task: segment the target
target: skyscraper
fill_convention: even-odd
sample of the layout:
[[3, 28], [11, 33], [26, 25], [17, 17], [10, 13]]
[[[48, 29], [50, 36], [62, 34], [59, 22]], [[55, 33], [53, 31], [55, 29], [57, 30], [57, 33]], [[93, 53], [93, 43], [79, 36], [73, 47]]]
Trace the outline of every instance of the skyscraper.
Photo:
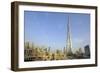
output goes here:
[[66, 49], [66, 56], [71, 56], [72, 54], [72, 44], [71, 33], [71, 29], [70, 22], [70, 18], [68, 16], [68, 20], [67, 29], [67, 36]]

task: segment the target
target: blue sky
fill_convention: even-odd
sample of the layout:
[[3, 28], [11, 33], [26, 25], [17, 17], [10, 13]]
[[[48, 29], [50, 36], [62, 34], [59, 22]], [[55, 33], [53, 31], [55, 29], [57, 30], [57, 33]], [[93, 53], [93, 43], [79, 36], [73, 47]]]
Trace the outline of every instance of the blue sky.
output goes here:
[[25, 11], [24, 14], [24, 27], [25, 27], [24, 29], [25, 41], [29, 41], [41, 46], [49, 46], [54, 49], [61, 49], [66, 46], [67, 36], [67, 32], [68, 16], [70, 17], [71, 32], [72, 44], [72, 45], [74, 49], [77, 48], [83, 47], [88, 44], [90, 44], [90, 16], [89, 14], [75, 13], [69, 13], [53, 12], [41, 12], [37, 11], [39, 12], [33, 11]]

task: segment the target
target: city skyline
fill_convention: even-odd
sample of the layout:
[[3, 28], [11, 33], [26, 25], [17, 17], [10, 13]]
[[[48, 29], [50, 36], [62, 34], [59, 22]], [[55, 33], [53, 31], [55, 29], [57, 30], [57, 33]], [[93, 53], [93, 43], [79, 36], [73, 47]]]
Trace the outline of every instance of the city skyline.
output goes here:
[[73, 13], [69, 13], [53, 12], [45, 12], [29, 11], [25, 11], [24, 14], [24, 19], [25, 25], [24, 23], [25, 27], [24, 25], [25, 32], [24, 30], [25, 36], [25, 41], [29, 41], [39, 45], [42, 46], [43, 46], [43, 45], [52, 47], [54, 49], [56, 48], [61, 49], [66, 46], [67, 36], [67, 28], [68, 20], [68, 16], [70, 16], [71, 31], [72, 43], [73, 46], [72, 46], [75, 50], [75, 48], [79, 48], [84, 46], [88, 44], [90, 45], [90, 16], [89, 14]]

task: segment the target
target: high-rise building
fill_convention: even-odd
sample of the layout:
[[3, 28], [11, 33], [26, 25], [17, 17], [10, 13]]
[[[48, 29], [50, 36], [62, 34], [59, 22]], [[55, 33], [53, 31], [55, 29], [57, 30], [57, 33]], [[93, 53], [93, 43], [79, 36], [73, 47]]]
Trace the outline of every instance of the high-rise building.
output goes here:
[[89, 45], [87, 45], [84, 47], [85, 53], [86, 58], [90, 58], [90, 49]]
[[72, 42], [71, 35], [71, 31], [70, 20], [68, 16], [68, 20], [67, 29], [67, 36], [66, 49], [66, 56], [71, 56], [72, 54]]

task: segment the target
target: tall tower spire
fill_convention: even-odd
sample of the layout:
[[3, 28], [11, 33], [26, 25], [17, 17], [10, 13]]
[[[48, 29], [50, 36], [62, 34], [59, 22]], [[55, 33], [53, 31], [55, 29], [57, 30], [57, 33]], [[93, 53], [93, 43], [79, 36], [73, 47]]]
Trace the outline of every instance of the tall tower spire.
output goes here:
[[68, 56], [72, 55], [72, 49], [71, 51], [72, 47], [72, 41], [71, 36], [71, 32], [70, 19], [68, 15], [68, 19], [67, 30], [67, 40], [66, 49], [67, 53], [66, 51], [67, 55]]

